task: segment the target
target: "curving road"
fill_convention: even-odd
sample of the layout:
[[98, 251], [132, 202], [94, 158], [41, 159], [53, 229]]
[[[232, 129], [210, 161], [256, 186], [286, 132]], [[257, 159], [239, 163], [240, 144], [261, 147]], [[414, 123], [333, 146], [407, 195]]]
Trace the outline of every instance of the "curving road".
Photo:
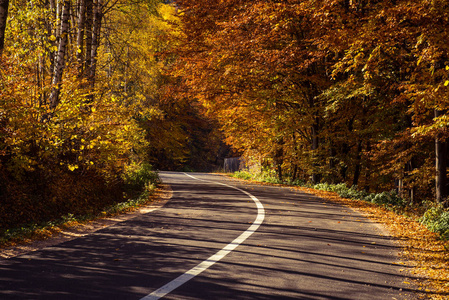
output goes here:
[[397, 246], [389, 237], [382, 235], [380, 228], [350, 209], [286, 188], [239, 183], [217, 175], [197, 173], [189, 174], [161, 171], [161, 179], [173, 188], [173, 197], [163, 208], [134, 218], [77, 239], [14, 258], [0, 260], [0, 299], [157, 299], [163, 295], [165, 299], [417, 299], [412, 281], [401, 272], [406, 266], [398, 264]]

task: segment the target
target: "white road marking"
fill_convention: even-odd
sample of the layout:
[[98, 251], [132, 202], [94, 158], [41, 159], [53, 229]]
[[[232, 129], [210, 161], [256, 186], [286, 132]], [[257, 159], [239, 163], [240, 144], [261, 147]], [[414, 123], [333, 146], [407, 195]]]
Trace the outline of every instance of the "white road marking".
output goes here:
[[188, 281], [198, 275], [223, 258], [237, 247], [256, 231], [263, 222], [265, 215], [265, 211], [261, 202], [254, 196], [248, 192], [237, 187], [218, 182], [216, 182], [200, 179], [188, 174], [184, 173], [185, 175], [197, 180], [214, 183], [235, 189], [249, 196], [256, 204], [258, 213], [256, 219], [248, 229], [230, 243], [215, 254], [188, 271], [150, 294], [140, 299], [141, 300], [155, 300], [163, 297]]

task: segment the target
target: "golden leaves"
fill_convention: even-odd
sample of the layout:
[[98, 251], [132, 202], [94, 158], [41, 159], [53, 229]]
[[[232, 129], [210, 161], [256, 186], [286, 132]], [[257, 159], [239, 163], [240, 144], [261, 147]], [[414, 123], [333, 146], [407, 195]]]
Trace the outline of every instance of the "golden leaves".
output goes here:
[[67, 166], [70, 171], [73, 171], [79, 168], [79, 166], [75, 164], [75, 165], [70, 164]]

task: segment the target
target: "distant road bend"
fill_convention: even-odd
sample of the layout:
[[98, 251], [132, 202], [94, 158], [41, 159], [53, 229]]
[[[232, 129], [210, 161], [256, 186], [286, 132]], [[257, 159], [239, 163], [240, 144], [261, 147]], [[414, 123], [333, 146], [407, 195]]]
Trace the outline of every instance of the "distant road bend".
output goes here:
[[202, 173], [161, 172], [160, 177], [173, 189], [173, 197], [164, 207], [73, 240], [13, 258], [0, 260], [0, 299], [241, 299], [417, 299], [412, 281], [402, 272], [405, 266], [398, 264], [397, 246], [378, 226], [352, 210], [288, 188], [242, 183], [217, 175]]

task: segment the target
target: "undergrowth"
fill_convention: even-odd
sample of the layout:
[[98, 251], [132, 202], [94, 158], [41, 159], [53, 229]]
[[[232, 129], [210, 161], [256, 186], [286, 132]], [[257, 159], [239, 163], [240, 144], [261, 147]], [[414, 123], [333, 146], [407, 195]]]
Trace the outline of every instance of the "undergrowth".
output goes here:
[[132, 210], [149, 202], [152, 195], [160, 181], [157, 173], [153, 171], [151, 165], [145, 164], [133, 164], [127, 167], [122, 177], [124, 184], [123, 201], [112, 204], [105, 207], [98, 212], [85, 214], [77, 214], [69, 213], [46, 222], [25, 224], [17, 227], [0, 230], [0, 246], [6, 246], [13, 243], [19, 243], [28, 239], [31, 239], [37, 236], [44, 237], [48, 235], [52, 232], [56, 232], [65, 227], [71, 224], [83, 223], [104, 217], [112, 216], [121, 213]]
[[430, 231], [438, 233], [441, 237], [441, 238], [445, 240], [449, 240], [449, 212], [446, 208], [445, 210], [441, 204], [436, 206], [431, 206], [424, 214], [420, 219], [420, 222], [426, 226]]

